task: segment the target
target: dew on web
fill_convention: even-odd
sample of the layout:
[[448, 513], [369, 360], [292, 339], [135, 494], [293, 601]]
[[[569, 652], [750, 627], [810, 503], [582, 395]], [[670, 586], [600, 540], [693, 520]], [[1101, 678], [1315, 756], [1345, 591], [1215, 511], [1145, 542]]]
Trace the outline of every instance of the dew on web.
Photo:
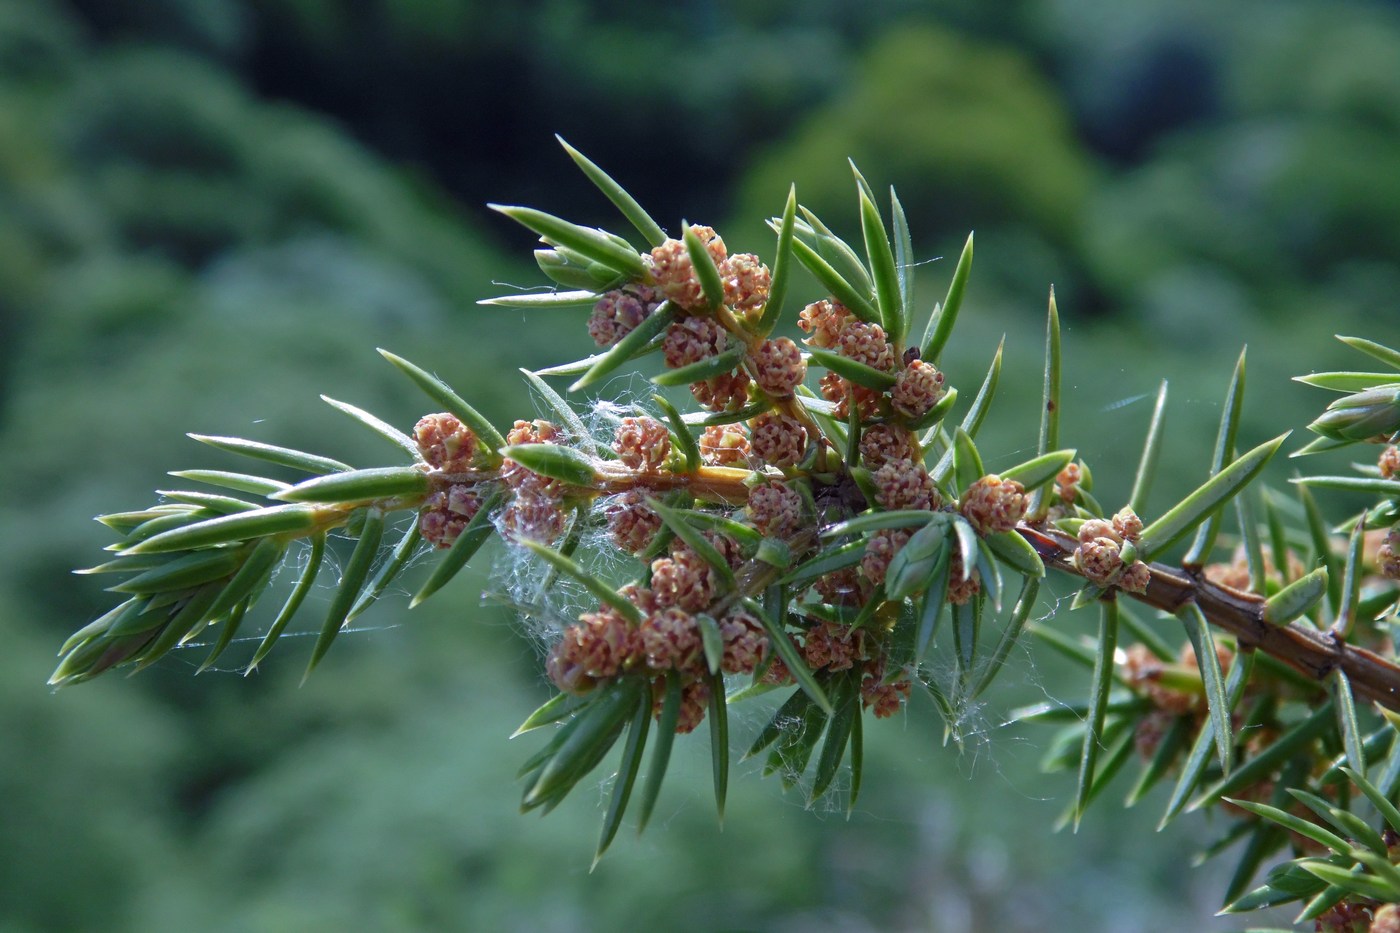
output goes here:
[[1108, 404], [1103, 406], [1100, 410], [1105, 412], [1118, 410], [1134, 404], [1146, 399], [1155, 397], [1155, 393], [1140, 393]]
[[908, 269], [916, 269], [923, 266], [931, 265], [935, 263], [943, 261], [945, 257], [941, 256], [934, 256], [919, 260], [903, 264], [903, 268]]

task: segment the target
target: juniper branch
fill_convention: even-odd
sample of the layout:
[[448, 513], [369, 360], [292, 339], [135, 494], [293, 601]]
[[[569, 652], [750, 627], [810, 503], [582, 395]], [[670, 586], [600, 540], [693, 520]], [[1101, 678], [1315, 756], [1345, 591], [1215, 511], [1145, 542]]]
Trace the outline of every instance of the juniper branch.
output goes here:
[[[1345, 673], [1358, 696], [1400, 713], [1400, 666], [1380, 655], [1326, 632], [1295, 622], [1279, 625], [1265, 619], [1267, 601], [1261, 596], [1211, 582], [1198, 570], [1154, 562], [1149, 564], [1151, 578], [1144, 593], [1123, 591], [1123, 595], [1174, 616], [1184, 605], [1195, 603], [1211, 624], [1234, 636], [1243, 650], [1255, 649], [1275, 658], [1314, 682], [1319, 692], [1326, 693], [1326, 681], [1336, 670]], [[1083, 579], [1085, 575], [1072, 560], [1079, 541], [1045, 522], [1019, 524], [1016, 531], [1034, 547], [1048, 568]]]
[[[78, 683], [124, 663], [144, 668], [210, 626], [223, 626], [204, 668], [222, 653], [293, 542], [310, 540], [310, 560], [248, 666], [257, 667], [312, 588], [333, 529], [356, 539], [311, 655], [317, 665], [346, 623], [376, 601], [422, 546], [443, 552], [410, 606], [440, 591], [492, 536], [544, 563], [545, 585], [564, 573], [588, 595], [550, 649], [545, 671], [559, 691], [520, 730], [560, 725], [522, 769], [522, 808], [553, 808], [625, 738], [622, 768], [597, 854], [615, 838], [650, 738], [651, 762], [639, 794], [642, 825], [653, 811], [675, 738], [710, 717], [716, 804], [723, 811], [729, 766], [727, 704], [779, 687], [793, 690], [748, 749], [791, 785], [815, 762], [811, 798], [828, 793], [847, 759], [851, 804], [861, 784], [863, 715], [892, 716], [917, 684], [927, 689], [951, 728], [959, 701], [983, 693], [1024, 631], [1032, 631], [1092, 671], [1088, 702], [1025, 715], [1076, 719], [1050, 764], [1078, 773], [1072, 824], [1138, 747], [1151, 753], [1131, 800], [1175, 770], [1167, 816], [1278, 784], [1352, 839], [1379, 838], [1322, 793], [1345, 776], [1400, 827], [1400, 734], [1371, 708], [1400, 714], [1400, 676], [1383, 631], [1400, 589], [1400, 373], [1315, 373], [1303, 381], [1344, 395], [1308, 427], [1324, 436], [1299, 454], [1371, 440], [1389, 443], [1378, 464], [1356, 476], [1299, 479], [1315, 571], [1292, 570], [1285, 522], [1270, 501], [1263, 533], [1244, 494], [1287, 435], [1235, 456], [1244, 386], [1243, 356], [1231, 382], [1207, 481], [1151, 522], [1139, 518], [1159, 448], [1166, 386], [1159, 395], [1129, 505], [1110, 516], [1093, 496], [1089, 464], [1059, 444], [1061, 345], [1053, 294], [1047, 323], [1045, 389], [1035, 457], [989, 475], [976, 439], [997, 394], [1001, 348], [960, 423], [949, 421], [959, 396], [937, 365], [962, 304], [973, 253], [970, 235], [946, 295], [916, 342], [910, 340], [913, 253], [899, 200], [892, 197], [894, 244], [859, 172], [864, 257], [789, 195], [781, 220], [773, 272], [754, 254], [731, 254], [712, 228], [691, 225], [672, 239], [597, 165], [568, 152], [649, 245], [642, 253], [622, 237], [523, 207], [497, 208], [540, 235], [539, 269], [565, 290], [483, 302], [531, 309], [593, 305], [587, 328], [601, 353], [525, 376], [551, 415], [501, 432], [437, 375], [387, 351], [380, 352], [443, 410], [421, 418], [410, 435], [347, 403], [326, 400], [409, 455], [411, 464], [357, 469], [330, 457], [237, 438], [197, 437], [214, 447], [312, 476], [300, 482], [209, 469], [176, 474], [241, 495], [171, 490], [152, 508], [101, 517], [120, 537], [114, 558], [86, 572], [126, 575], [112, 590], [128, 599], [69, 638], [52, 683]], [[1400, 873], [1381, 846], [1365, 852], [1276, 806], [1252, 805], [1252, 814], [1324, 840], [1342, 862], [1292, 864], [1292, 882], [1235, 900], [1232, 910], [1316, 894], [1308, 910], [1320, 914], [1325, 899], [1400, 897]], [[654, 411], [621, 418], [609, 449], [544, 377], [576, 375], [575, 392], [648, 355], [661, 356], [658, 387], [688, 387], [699, 410], [686, 413], [658, 394]], [[1096, 646], [1027, 621], [1047, 567], [1086, 581], [1072, 608], [1103, 600]], [[1203, 572], [1232, 499], [1248, 554], [1247, 592], [1208, 578]], [[1350, 536], [1344, 560], [1308, 486], [1374, 493], [1379, 501], [1340, 530]], [[796, 263], [804, 265], [826, 294], [797, 313], [804, 343], [773, 336]], [[950, 618], [956, 693], [946, 693], [926, 669], [943, 618]], [[584, 528], [605, 522], [614, 548], [635, 557], [627, 583], [597, 558]], [[1181, 619], [1187, 640], [1179, 651], [1130, 611], [1129, 599]], [[1284, 835], [1256, 832], [1231, 885], [1232, 899]], [[1400, 351], [1347, 337], [1348, 344], [1400, 370]], [[415, 513], [396, 545], [379, 549], [394, 511]], [[1255, 660], [1305, 687], [1302, 698], [1255, 674]], [[1161, 557], [1193, 532], [1195, 541], [1179, 567]], [[1365, 533], [1389, 528], [1384, 544], [1368, 554]], [[1390, 752], [1374, 784], [1363, 772]], [[981, 635], [1000, 626], [990, 656]], [[820, 367], [820, 398], [805, 382]]]

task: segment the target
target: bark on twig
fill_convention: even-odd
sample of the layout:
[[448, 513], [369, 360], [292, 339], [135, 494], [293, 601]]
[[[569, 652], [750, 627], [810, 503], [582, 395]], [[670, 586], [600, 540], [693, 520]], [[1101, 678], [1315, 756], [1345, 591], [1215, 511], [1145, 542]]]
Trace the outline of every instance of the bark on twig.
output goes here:
[[[1341, 637], [1296, 624], [1276, 625], [1264, 620], [1264, 598], [1215, 584], [1196, 572], [1159, 563], [1151, 563], [1151, 581], [1145, 593], [1119, 592], [1169, 614], [1194, 601], [1211, 624], [1235, 636], [1240, 646], [1265, 652], [1323, 686], [1330, 673], [1339, 669], [1346, 673], [1356, 697], [1400, 713], [1400, 666], [1371, 651], [1347, 643]], [[1024, 523], [1016, 530], [1035, 548], [1047, 566], [1075, 576], [1082, 576], [1071, 561], [1078, 540], [1045, 525]]]

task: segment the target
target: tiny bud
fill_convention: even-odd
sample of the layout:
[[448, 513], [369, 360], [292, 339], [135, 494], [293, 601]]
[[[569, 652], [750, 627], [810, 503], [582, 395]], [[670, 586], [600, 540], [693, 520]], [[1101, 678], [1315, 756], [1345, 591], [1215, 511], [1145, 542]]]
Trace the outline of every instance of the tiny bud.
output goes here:
[[440, 548], [450, 547], [480, 509], [481, 499], [470, 484], [454, 484], [445, 491], [439, 490], [428, 497], [420, 510], [419, 531], [424, 540]]
[[967, 580], [963, 580], [963, 563], [960, 551], [955, 548], [952, 552], [949, 568], [947, 599], [949, 603], [956, 605], [965, 605], [980, 592], [981, 587], [978, 573], [975, 569], [972, 574]]
[[765, 483], [751, 489], [748, 496], [747, 511], [753, 524], [765, 536], [783, 538], [795, 533], [802, 525], [801, 496], [795, 491], [780, 483]]
[[1378, 465], [1381, 476], [1390, 480], [1400, 473], [1400, 449], [1393, 445], [1388, 445], [1379, 456]]
[[917, 419], [929, 412], [944, 395], [945, 376], [931, 365], [920, 360], [915, 360], [897, 375], [895, 384], [891, 391], [891, 403], [895, 410], [909, 418]]
[[1108, 538], [1116, 544], [1120, 542], [1118, 534], [1110, 522], [1102, 519], [1091, 519], [1084, 522], [1079, 529], [1078, 538], [1080, 542], [1088, 542], [1098, 538]]
[[481, 498], [477, 495], [475, 486], [470, 484], [454, 484], [447, 489], [447, 507], [450, 511], [463, 516], [469, 520], [477, 514], [482, 503]]
[[[507, 459], [501, 471], [501, 478], [519, 494], [530, 494], [549, 497], [557, 495], [564, 484], [557, 480], [535, 473], [516, 461]], [[516, 420], [506, 437], [508, 445], [519, 445], [545, 443], [556, 443], [562, 438], [558, 427], [547, 420], [538, 419], [533, 421]]]
[[887, 718], [897, 713], [910, 694], [911, 686], [908, 677], [902, 674], [887, 684], [885, 677], [885, 664], [884, 659], [866, 661], [861, 684], [862, 703], [864, 707], [870, 709], [876, 718]]
[[1024, 516], [1028, 505], [1022, 484], [1013, 480], [1003, 480], [993, 473], [983, 477], [972, 484], [964, 494], [960, 503], [961, 512], [981, 535], [1012, 530]]
[[882, 396], [880, 392], [866, 387], [854, 384], [834, 373], [828, 373], [820, 378], [819, 383], [822, 395], [835, 406], [833, 414], [839, 421], [849, 418], [850, 405], [854, 402], [862, 419], [873, 418], [878, 412]]
[[861, 560], [860, 567], [865, 576], [871, 583], [878, 584], [884, 581], [892, 558], [908, 541], [911, 535], [909, 531], [902, 529], [884, 529], [873, 534], [867, 543], [865, 554]]
[[761, 625], [751, 614], [741, 609], [732, 609], [719, 623], [724, 645], [721, 667], [724, 672], [730, 674], [751, 674], [761, 661], [768, 648], [768, 641]]
[[[1164, 686], [1159, 682], [1166, 664], [1141, 643], [1127, 647], [1123, 664], [1124, 679], [1131, 688], [1146, 696], [1158, 710], [1171, 716], [1181, 715], [1192, 711], [1197, 706], [1197, 697], [1192, 693]], [[1194, 665], [1194, 654], [1190, 661]]]
[[613, 448], [627, 467], [640, 472], [657, 472], [665, 462], [671, 453], [671, 440], [669, 431], [661, 422], [646, 416], [624, 418], [616, 432]]
[[551, 650], [546, 662], [546, 674], [561, 692], [578, 695], [591, 691], [596, 685], [596, 679], [589, 675], [585, 659], [587, 652], [582, 643], [586, 637], [581, 626], [570, 626], [564, 630], [563, 638]]
[[1344, 899], [1316, 917], [1313, 928], [1320, 933], [1373, 933], [1375, 927], [1370, 918], [1369, 902]]
[[465, 472], [471, 470], [477, 449], [477, 440], [472, 431], [451, 413], [436, 413], [423, 416], [415, 425], [414, 436], [423, 459], [432, 467], [447, 473]]
[[836, 345], [845, 326], [856, 319], [850, 311], [839, 303], [829, 300], [823, 300], [806, 306], [799, 314], [798, 325], [802, 330], [811, 335], [804, 340], [807, 345], [829, 350]]
[[852, 606], [861, 604], [868, 598], [871, 588], [867, 580], [863, 579], [854, 567], [845, 567], [825, 574], [815, 580], [813, 587], [824, 602], [836, 605]]
[[726, 348], [728, 340], [727, 333], [722, 325], [714, 319], [708, 317], [690, 316], [670, 324], [662, 345], [665, 364], [670, 368], [678, 368], [696, 363], [719, 354]]
[[1143, 760], [1151, 760], [1176, 717], [1174, 714], [1161, 709], [1154, 709], [1139, 720], [1134, 730], [1134, 745], [1137, 752]]
[[1400, 907], [1395, 904], [1386, 904], [1377, 908], [1369, 929], [1369, 933], [1400, 933]]
[[805, 377], [806, 365], [796, 344], [786, 336], [766, 341], [753, 351], [752, 358], [757, 385], [771, 396], [784, 397], [791, 395]]
[[639, 554], [646, 550], [663, 524], [661, 517], [647, 505], [647, 495], [639, 490], [630, 490], [620, 495], [607, 506], [605, 512], [612, 538], [618, 548], [632, 554]]
[[1376, 560], [1378, 569], [1383, 576], [1392, 579], [1400, 579], [1400, 529], [1392, 528], [1388, 533], [1384, 542], [1377, 551]]
[[1117, 586], [1127, 592], [1141, 594], [1146, 592], [1151, 581], [1151, 571], [1147, 565], [1139, 561], [1136, 561], [1123, 570], [1117, 581]]
[[722, 266], [725, 262], [728, 254], [724, 242], [712, 227], [699, 225], [691, 225], [690, 230], [695, 233], [705, 246], [707, 252], [717, 267]]
[[1374, 388], [1350, 395], [1333, 402], [1324, 413], [1307, 427], [1314, 432], [1339, 441], [1369, 441], [1378, 437], [1387, 438], [1400, 430], [1400, 390], [1392, 386]]
[[638, 629], [648, 668], [658, 671], [672, 669], [682, 671], [696, 669], [703, 663], [701, 634], [694, 618], [687, 612], [675, 606], [647, 615]]
[[644, 286], [633, 286], [626, 289], [618, 289], [607, 292], [596, 302], [588, 323], [589, 333], [599, 347], [611, 346], [628, 334], [644, 321], [662, 301], [663, 297], [657, 290]]
[[783, 414], [775, 412], [765, 412], [750, 421], [752, 453], [758, 459], [782, 470], [794, 465], [802, 459], [807, 445], [807, 434], [800, 422]]
[[1112, 526], [1116, 535], [1123, 540], [1137, 543], [1143, 527], [1143, 523], [1130, 506], [1125, 506], [1112, 517]]
[[512, 540], [530, 540], [549, 545], [562, 534], [565, 518], [564, 513], [555, 499], [548, 495], [535, 491], [529, 487], [521, 488], [502, 514], [500, 520], [503, 533]]
[[560, 432], [557, 426], [547, 420], [537, 419], [533, 421], [516, 420], [512, 428], [506, 435], [507, 444], [512, 445], [535, 443], [555, 443], [560, 437]]
[[1119, 542], [1109, 537], [1097, 537], [1085, 542], [1081, 534], [1081, 543], [1074, 553], [1073, 560], [1075, 567], [1092, 583], [1105, 587], [1112, 585], [1123, 567]]
[[1218, 585], [1246, 592], [1251, 591], [1252, 579], [1247, 559], [1241, 549], [1229, 563], [1219, 562], [1206, 565], [1202, 571], [1207, 580]]
[[759, 309], [768, 302], [771, 283], [771, 272], [754, 254], [742, 253], [728, 257], [719, 266], [724, 292], [724, 303], [738, 313], [745, 316]]
[[642, 659], [643, 645], [640, 631], [632, 627], [615, 609], [604, 607], [597, 611], [583, 614], [578, 624], [569, 626], [551, 652], [546, 665], [547, 673], [561, 690], [572, 693], [586, 692], [599, 681], [614, 678]]
[[883, 372], [890, 372], [894, 367], [894, 352], [881, 326], [857, 320], [846, 324], [837, 342], [837, 351], [843, 356]]
[[767, 685], [782, 686], [793, 683], [794, 679], [785, 662], [778, 656], [773, 656], [760, 682]]
[[[746, 562], [742, 548], [736, 540], [726, 534], [715, 531], [706, 531], [701, 533], [705, 539], [723, 559], [730, 568], [736, 570], [743, 566]], [[671, 543], [671, 549], [673, 556], [677, 553], [691, 550], [688, 544], [677, 537]]]
[[[675, 730], [677, 734], [687, 734], [692, 731], [703, 721], [709, 700], [710, 689], [707, 681], [697, 679], [688, 681], [682, 687], [680, 711]], [[666, 694], [666, 678], [658, 678], [653, 685], [653, 716], [659, 719], [663, 708]]]
[[651, 563], [652, 574], [651, 587], [658, 604], [668, 607], [674, 606], [694, 613], [706, 609], [715, 598], [717, 586], [714, 571], [705, 560], [688, 548], [672, 551], [672, 556], [658, 559]]
[[747, 459], [751, 451], [751, 444], [745, 426], [741, 423], [720, 425], [711, 425], [707, 427], [698, 442], [702, 458], [708, 465], [728, 465], [742, 462]]
[[891, 460], [875, 471], [872, 477], [876, 489], [878, 504], [888, 510], [911, 509], [932, 509], [939, 503], [939, 497], [933, 481], [921, 462], [910, 460]]
[[640, 586], [635, 582], [629, 582], [618, 589], [618, 594], [642, 611], [646, 615], [659, 611], [662, 607], [658, 603], [652, 590], [648, 588]]
[[701, 406], [712, 411], [736, 411], [748, 403], [748, 389], [750, 378], [745, 371], [739, 370], [734, 372], [722, 373], [709, 379], [694, 383], [690, 387], [692, 394]]
[[[688, 251], [683, 241], [676, 239], [668, 239], [652, 250], [650, 257], [651, 272], [658, 288], [670, 299], [685, 310], [706, 310], [706, 303], [701, 285], [697, 277]], [[690, 228], [701, 240], [717, 265], [723, 263], [726, 257], [725, 244], [712, 228], [697, 225]]]
[[913, 434], [905, 428], [890, 424], [872, 425], [862, 433], [860, 441], [860, 453], [862, 465], [873, 471], [891, 460], [920, 460], [920, 455]]
[[769, 670], [763, 671], [763, 679], [759, 679], [760, 684], [767, 684], [775, 686], [783, 686], [792, 683], [792, 673], [782, 659], [771, 652], [764, 657], [765, 663], [770, 656], [774, 659], [769, 664]]
[[848, 626], [824, 621], [816, 624], [806, 633], [803, 645], [803, 657], [813, 671], [825, 669], [833, 672], [852, 668], [863, 652], [863, 631], [853, 630]]
[[1082, 478], [1082, 469], [1077, 463], [1070, 463], [1056, 476], [1055, 483], [1056, 494], [1065, 504], [1072, 504], [1077, 500], [1079, 485]]

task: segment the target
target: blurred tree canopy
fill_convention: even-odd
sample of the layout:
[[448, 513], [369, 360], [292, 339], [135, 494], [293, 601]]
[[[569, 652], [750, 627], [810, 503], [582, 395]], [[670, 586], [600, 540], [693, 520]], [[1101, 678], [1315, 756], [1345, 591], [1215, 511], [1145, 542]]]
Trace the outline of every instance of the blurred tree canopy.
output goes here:
[[[291, 663], [247, 679], [179, 664], [50, 696], [41, 687], [62, 637], [103, 603], [97, 582], [68, 575], [106, 542], [87, 517], [120, 504], [142, 505], [170, 467], [219, 466], [182, 432], [238, 433], [370, 460], [381, 455], [315, 396], [322, 391], [411, 425], [420, 403], [372, 350], [384, 345], [434, 368], [498, 421], [527, 416], [514, 370], [586, 353], [582, 315], [534, 318], [469, 305], [539, 276], [519, 259], [529, 244], [483, 211], [485, 199], [534, 204], [585, 221], [606, 210], [550, 140], [558, 131], [627, 184], [666, 222], [709, 221], [741, 248], [761, 247], [788, 183], [838, 231], [854, 229], [847, 157], [879, 186], [894, 183], [909, 211], [931, 296], [966, 230], [979, 230], [968, 325], [990, 349], [1008, 331], [1008, 398], [1036, 386], [1044, 289], [1054, 281], [1071, 334], [1066, 350], [1081, 422], [1108, 436], [1140, 437], [1146, 405], [1123, 407], [1168, 374], [1186, 389], [1166, 469], [1198, 469], [1230, 363], [1245, 339], [1270, 426], [1296, 402], [1287, 375], [1334, 364], [1325, 334], [1394, 325], [1400, 266], [1400, 7], [1393, 3], [1029, 0], [997, 5], [897, 0], [636, 5], [578, 0], [261, 0], [4, 0], [0, 5], [0, 528], [0, 735], [0, 925], [7, 929], [609, 929], [651, 922], [687, 929], [1031, 929], [1197, 927], [1222, 886], [1184, 866], [1189, 839], [1152, 839], [1146, 813], [1066, 839], [1046, 839], [1056, 810], [1025, 746], [996, 729], [989, 764], [940, 747], [928, 715], [872, 736], [866, 800], [886, 802], [849, 824], [772, 807], [779, 790], [744, 776], [722, 835], [699, 806], [704, 763], [666, 791], [664, 826], [586, 873], [596, 814], [577, 800], [543, 824], [518, 817], [505, 737], [541, 694], [534, 645], [477, 598], [482, 576], [420, 611], [382, 605], [303, 689]], [[969, 741], [981, 751], [997, 712], [969, 710]], [[1056, 666], [1026, 664], [1030, 692], [1054, 690]], [[979, 380], [986, 358], [949, 363], [956, 384]]]
[[777, 202], [795, 181], [804, 203], [823, 216], [836, 217], [849, 207], [847, 158], [896, 186], [914, 227], [957, 233], [976, 226], [1021, 222], [1052, 242], [1070, 240], [1079, 221], [1078, 207], [1088, 194], [1094, 165], [1074, 133], [1065, 107], [1052, 86], [1023, 54], [1010, 47], [996, 47], [947, 29], [921, 26], [894, 30], [869, 46], [863, 65], [836, 100], [809, 115], [787, 138], [765, 151], [746, 179], [744, 207], [754, 214]]

